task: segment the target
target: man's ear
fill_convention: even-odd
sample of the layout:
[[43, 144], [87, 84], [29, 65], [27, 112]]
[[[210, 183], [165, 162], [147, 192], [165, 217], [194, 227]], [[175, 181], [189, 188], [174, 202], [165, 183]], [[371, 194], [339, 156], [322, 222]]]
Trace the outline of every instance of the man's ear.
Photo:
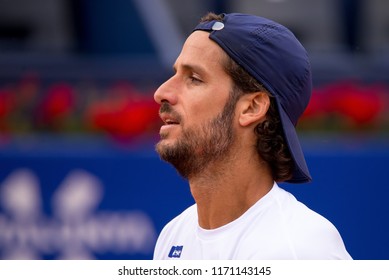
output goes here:
[[254, 92], [256, 93], [247, 94], [243, 95], [239, 101], [239, 124], [242, 126], [248, 126], [254, 123], [257, 123], [264, 120], [267, 112], [270, 106], [270, 98], [268, 94], [264, 92]]

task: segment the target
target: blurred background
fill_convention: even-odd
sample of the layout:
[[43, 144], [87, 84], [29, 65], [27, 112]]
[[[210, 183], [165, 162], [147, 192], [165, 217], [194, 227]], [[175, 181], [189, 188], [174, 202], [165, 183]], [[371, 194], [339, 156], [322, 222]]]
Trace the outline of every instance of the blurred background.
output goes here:
[[184, 41], [201, 16], [208, 12], [243, 12], [267, 17], [288, 26], [301, 41], [308, 51], [312, 62], [314, 90], [311, 102], [298, 126], [302, 144], [314, 181], [305, 185], [282, 185], [299, 199], [334, 223], [339, 230], [350, 253], [355, 259], [389, 259], [389, 205], [386, 200], [389, 194], [389, 182], [386, 176], [389, 159], [389, 2], [385, 0], [196, 0], [0, 0], [0, 259], [151, 259], [156, 237], [164, 225], [193, 202], [186, 182], [180, 178], [172, 167], [160, 161], [154, 150], [159, 128], [158, 109], [152, 98], [155, 88], [171, 75], [171, 67]]

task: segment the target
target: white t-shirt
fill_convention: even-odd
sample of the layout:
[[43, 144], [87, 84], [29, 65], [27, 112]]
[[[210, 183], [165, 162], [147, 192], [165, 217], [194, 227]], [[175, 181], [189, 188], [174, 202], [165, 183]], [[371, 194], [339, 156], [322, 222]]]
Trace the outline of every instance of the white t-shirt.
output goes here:
[[232, 259], [240, 260], [257, 259], [280, 260], [303, 259], [351, 259], [345, 247], [338, 230], [325, 218], [313, 211], [297, 200], [293, 195], [274, 184], [270, 192], [263, 197], [240, 217], [228, 224], [213, 230], [205, 230], [198, 225], [197, 204], [190, 207], [166, 225], [158, 238], [154, 253], [154, 259], [193, 259], [197, 260], [206, 259], [219, 259], [223, 260]]

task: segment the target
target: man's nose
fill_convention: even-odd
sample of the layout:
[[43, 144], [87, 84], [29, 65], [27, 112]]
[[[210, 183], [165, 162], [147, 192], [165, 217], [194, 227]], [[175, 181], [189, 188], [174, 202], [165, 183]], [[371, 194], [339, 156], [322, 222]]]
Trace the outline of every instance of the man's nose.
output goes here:
[[155, 92], [154, 95], [154, 99], [158, 104], [162, 104], [162, 102], [167, 102], [172, 105], [173, 105], [177, 103], [177, 87], [174, 82], [174, 77], [172, 77], [161, 85]]

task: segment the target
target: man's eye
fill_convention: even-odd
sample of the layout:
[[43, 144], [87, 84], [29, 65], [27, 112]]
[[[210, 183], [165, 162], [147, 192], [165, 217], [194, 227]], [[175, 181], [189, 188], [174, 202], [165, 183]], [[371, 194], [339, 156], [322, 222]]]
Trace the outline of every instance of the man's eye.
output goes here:
[[190, 76], [189, 78], [191, 81], [191, 82], [196, 83], [200, 83], [203, 81], [198, 78], [194, 76]]

